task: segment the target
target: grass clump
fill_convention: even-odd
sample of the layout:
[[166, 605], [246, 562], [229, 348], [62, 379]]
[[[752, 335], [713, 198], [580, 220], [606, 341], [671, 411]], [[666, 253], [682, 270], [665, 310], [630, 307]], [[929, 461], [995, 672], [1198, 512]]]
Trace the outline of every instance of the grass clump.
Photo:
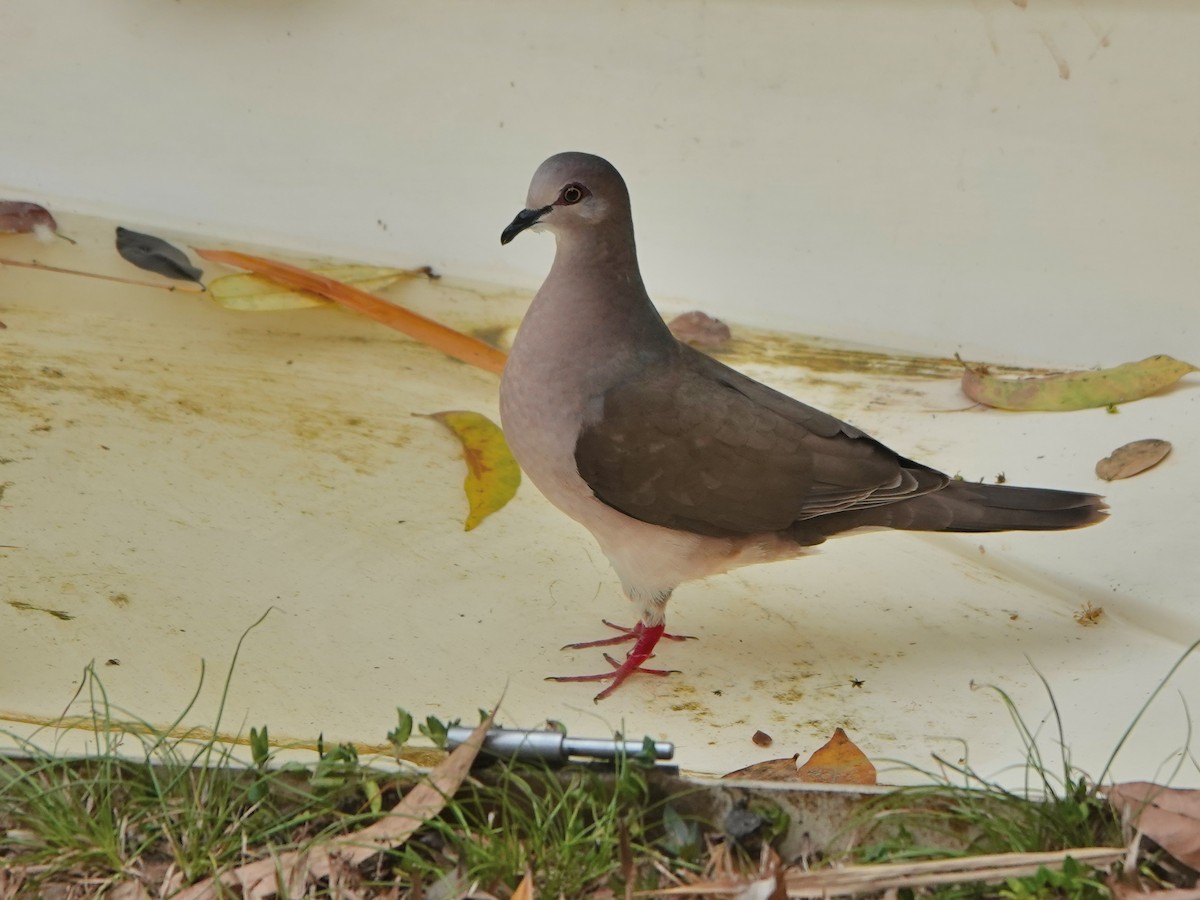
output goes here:
[[652, 887], [645, 862], [655, 858], [670, 862], [656, 845], [654, 834], [663, 813], [653, 804], [645, 776], [633, 761], [619, 757], [612, 771], [573, 767], [555, 772], [539, 767], [502, 765], [481, 773], [479, 778], [463, 786], [442, 816], [427, 823], [427, 840], [405, 846], [394, 861], [398, 869], [427, 884], [444, 878], [449, 871], [462, 884], [513, 888], [526, 870], [532, 871], [539, 896], [586, 896], [605, 887], [616, 890], [630, 880], [640, 887]]
[[[73, 702], [84, 696], [91, 714], [70, 724], [90, 730], [92, 749], [80, 757], [65, 757], [12, 734], [18, 753], [0, 756], [0, 896], [94, 896], [131, 881], [162, 896], [254, 861], [328, 844], [381, 820], [418, 779], [419, 773], [378, 769], [362, 762], [352, 744], [318, 745], [313, 765], [278, 764], [266, 727], [249, 729], [249, 759], [240, 758], [241, 745], [216, 738], [241, 640], [227, 674], [213, 730], [179, 728], [197, 702], [205, 675], [177, 720], [162, 730], [113, 706], [94, 667], [88, 666]], [[467, 780], [439, 815], [426, 821], [413, 840], [321, 881], [300, 877], [299, 897], [344, 896], [348, 887], [361, 896], [422, 896], [431, 885], [480, 885], [507, 895], [530, 870], [543, 896], [582, 897], [610, 885], [657, 883], [657, 865], [673, 865], [669, 852], [654, 846], [653, 831], [661, 832], [662, 809], [651, 799], [646, 777], [651, 758], [619, 757], [613, 769], [557, 769], [499, 760]], [[415, 730], [412, 715], [398, 709], [398, 725], [387, 737], [399, 752]], [[448, 724], [429, 716], [415, 728], [436, 745], [445, 746]], [[695, 869], [680, 860], [675, 868]]]
[[[1120, 750], [1151, 703], [1200, 642], [1189, 646], [1161, 681], [1123, 733], [1099, 776], [1093, 779], [1072, 765], [1061, 714], [1048, 681], [1034, 668], [1048, 695], [1061, 758], [1053, 765], [1042, 755], [1036, 731], [1030, 728], [1010, 696], [998, 686], [986, 686], [999, 696], [1015, 725], [1025, 752], [1023, 787], [1012, 790], [973, 769], [965, 755], [961, 763], [934, 756], [940, 770], [918, 770], [930, 782], [926, 785], [901, 788], [863, 804], [850, 826], [856, 833], [854, 858], [862, 864], [1126, 845], [1132, 836], [1101, 790]], [[928, 896], [948, 898], [1002, 897], [1012, 900], [1057, 897], [1085, 900], [1112, 896], [1106, 874], [1069, 858], [1060, 870], [1041, 869], [1033, 876], [1007, 879], [1002, 887], [977, 884], [951, 885], [924, 892]], [[1165, 883], [1152, 858], [1127, 876], [1153, 884]], [[1185, 747], [1191, 742], [1191, 722], [1184, 709], [1187, 728]], [[1168, 781], [1175, 777], [1187, 756], [1183, 753]], [[898, 896], [907, 900], [913, 892], [901, 890]]]
[[[215, 738], [242, 641], [238, 641], [212, 732], [180, 729], [201, 690], [166, 730], [129, 716], [118, 721], [95, 669], [87, 667], [80, 691], [90, 703], [93, 750], [80, 758], [67, 758], [20, 740], [20, 756], [0, 756], [0, 896], [93, 896], [134, 881], [153, 896], [163, 896], [251, 862], [324, 853], [332, 868], [318, 877], [303, 868], [277, 896], [427, 898], [510, 897], [527, 875], [540, 898], [628, 897], [633, 891], [710, 882], [744, 887], [765, 875], [779, 887], [785, 875], [845, 875], [854, 865], [1124, 846], [1130, 837], [1098, 788], [1141, 714], [1131, 723], [1095, 782], [1071, 764], [1059, 711], [1047, 683], [1062, 758], [1052, 764], [1042, 756], [1038, 740], [1005, 691], [992, 687], [1010, 713], [1025, 748], [1024, 785], [1015, 790], [982, 775], [968, 763], [934, 758], [940, 769], [923, 772], [929, 785], [903, 788], [861, 801], [843, 833], [820, 847], [795, 840], [808, 825], [784, 811], [774, 796], [736, 786], [708, 790], [659, 777], [651, 755], [619, 757], [610, 768], [551, 767], [502, 759], [474, 768], [458, 788], [440, 788], [447, 803], [420, 816], [420, 828], [407, 840], [364, 845], [359, 830], [381, 822], [418, 779], [414, 773], [381, 770], [361, 761], [353, 745], [318, 746], [313, 765], [279, 764], [266, 728], [249, 729], [249, 760], [237, 758], [241, 746]], [[955, 865], [944, 878], [927, 867], [920, 889], [900, 881], [891, 886], [902, 900], [920, 896], [1022, 900], [1049, 897], [1089, 900], [1110, 895], [1111, 876], [1069, 857], [1033, 872], [1041, 857], [1013, 877]], [[400, 711], [388, 740], [400, 752], [415, 731], [444, 747], [449, 723]], [[1188, 885], [1144, 857], [1134, 878], [1145, 884]], [[334, 848], [348, 838], [377, 851], [360, 864], [338, 863]], [[1147, 707], [1179, 666], [1180, 660], [1147, 701]], [[215, 886], [216, 897], [239, 892]]]

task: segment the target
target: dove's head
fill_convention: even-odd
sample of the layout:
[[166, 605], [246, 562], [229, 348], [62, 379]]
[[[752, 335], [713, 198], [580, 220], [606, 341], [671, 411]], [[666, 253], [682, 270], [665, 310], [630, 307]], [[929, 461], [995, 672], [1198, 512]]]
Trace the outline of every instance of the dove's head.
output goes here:
[[527, 208], [519, 213], [501, 235], [501, 243], [506, 244], [525, 229], [548, 230], [560, 236], [599, 226], [615, 226], [623, 230], [630, 228], [629, 193], [620, 174], [610, 163], [598, 156], [579, 152], [564, 152], [552, 156], [540, 165], [533, 177], [527, 198]]

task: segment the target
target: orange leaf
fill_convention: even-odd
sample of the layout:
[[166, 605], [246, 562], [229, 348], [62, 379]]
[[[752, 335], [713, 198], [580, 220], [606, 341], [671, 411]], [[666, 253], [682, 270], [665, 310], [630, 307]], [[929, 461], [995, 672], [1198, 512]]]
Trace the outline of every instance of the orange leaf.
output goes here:
[[503, 370], [506, 358], [504, 352], [472, 337], [350, 286], [310, 271], [281, 262], [234, 251], [195, 249], [196, 254], [208, 260], [246, 269], [256, 274], [270, 278], [290, 288], [315, 293], [388, 326], [464, 362], [498, 374]]
[[877, 783], [875, 768], [859, 748], [851, 742], [843, 729], [839, 727], [829, 741], [814, 753], [799, 769], [801, 780], [812, 783], [854, 784], [873, 785]]

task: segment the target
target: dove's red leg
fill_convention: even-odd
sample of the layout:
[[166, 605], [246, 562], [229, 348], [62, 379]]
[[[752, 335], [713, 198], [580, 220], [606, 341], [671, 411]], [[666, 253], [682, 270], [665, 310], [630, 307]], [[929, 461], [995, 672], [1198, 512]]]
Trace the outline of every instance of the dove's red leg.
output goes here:
[[653, 650], [660, 639], [665, 637], [674, 640], [686, 640], [690, 637], [665, 634], [665, 625], [647, 627], [641, 622], [629, 629], [614, 625], [606, 620], [605, 624], [622, 632], [618, 637], [566, 646], [570, 648], [605, 646], [633, 640], [637, 641], [622, 662], [605, 653], [605, 660], [613, 667], [613, 671], [594, 675], [572, 676], [553, 676], [546, 679], [559, 682], [585, 682], [611, 680], [610, 684], [593, 698], [596, 702], [608, 696], [633, 673], [638, 672], [658, 676], [665, 676], [680, 671], [644, 668], [643, 664], [653, 657]]

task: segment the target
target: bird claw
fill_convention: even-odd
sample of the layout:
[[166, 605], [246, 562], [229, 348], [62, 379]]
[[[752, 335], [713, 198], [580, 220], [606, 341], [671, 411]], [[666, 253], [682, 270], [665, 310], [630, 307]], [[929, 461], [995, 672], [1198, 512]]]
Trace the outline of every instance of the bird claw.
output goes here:
[[[634, 627], [621, 626], [607, 620], [602, 620], [604, 625], [621, 633], [614, 637], [564, 645], [561, 650], [576, 649], [586, 649], [609, 646], [639, 640], [647, 629], [642, 622], [638, 622]], [[669, 634], [664, 631], [659, 637], [665, 639], [676, 641], [697, 640], [697, 636]]]
[[568, 645], [562, 649], [574, 649], [610, 645], [636, 639], [635, 645], [622, 662], [605, 652], [604, 659], [613, 667], [613, 671], [599, 674], [575, 676], [550, 676], [546, 680], [560, 682], [586, 682], [611, 680], [611, 684], [594, 697], [594, 701], [598, 702], [613, 693], [619, 685], [636, 672], [662, 677], [672, 674], [678, 674], [679, 670], [668, 670], [643, 668], [643, 664], [653, 657], [652, 651], [659, 639], [665, 637], [675, 640], [695, 639], [682, 636], [667, 635], [663, 625], [647, 627], [641, 622], [632, 628], [625, 628], [606, 621], [605, 624], [622, 632], [620, 636], [599, 641]]

